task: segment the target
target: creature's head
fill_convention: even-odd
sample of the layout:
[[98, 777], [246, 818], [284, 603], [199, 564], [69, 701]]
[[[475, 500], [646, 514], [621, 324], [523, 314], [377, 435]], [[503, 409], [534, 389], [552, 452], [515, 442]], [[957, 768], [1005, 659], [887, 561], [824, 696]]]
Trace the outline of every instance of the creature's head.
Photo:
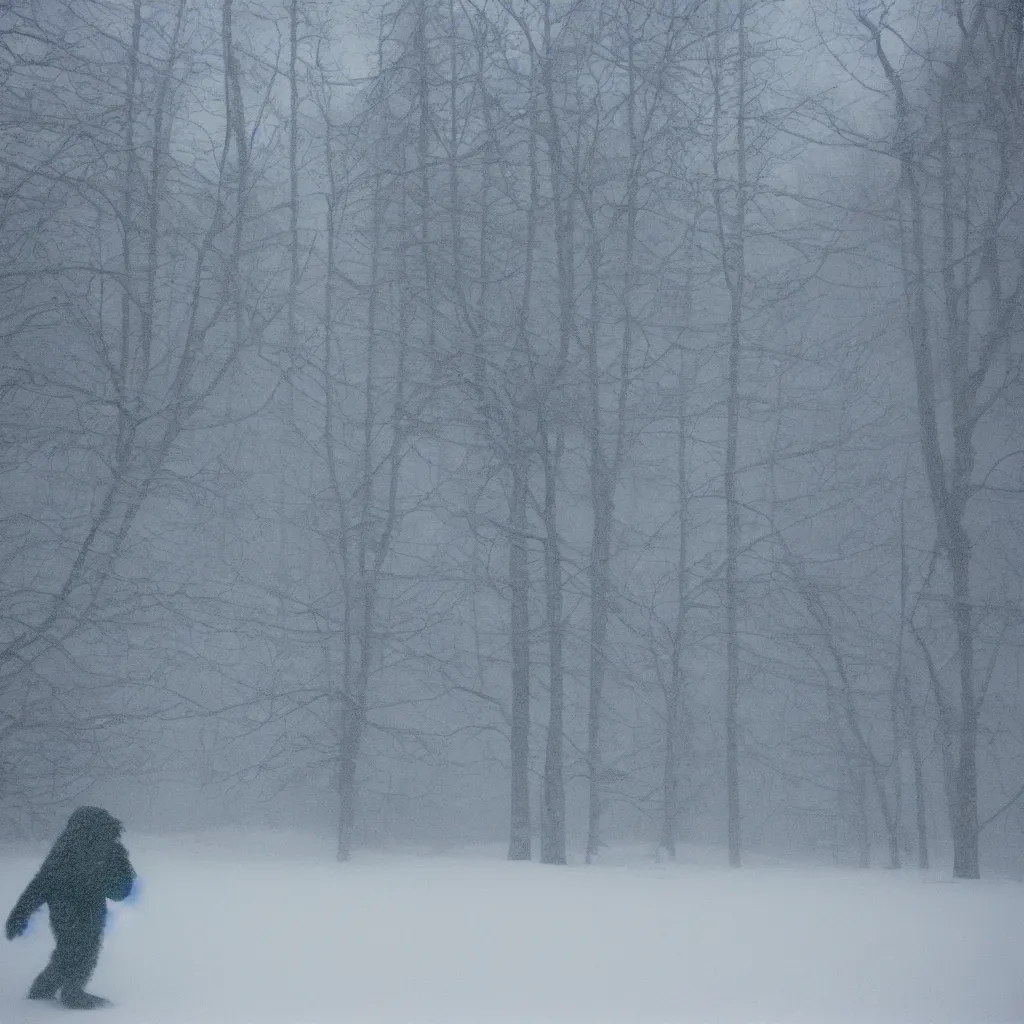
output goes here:
[[64, 829], [55, 842], [41, 870], [48, 870], [63, 880], [62, 884], [73, 886], [86, 883], [98, 887], [104, 883], [102, 877], [108, 863], [108, 858], [120, 839], [122, 828], [121, 822], [104, 809], [92, 806], [84, 806], [76, 809], [70, 816]]
[[116, 818], [104, 809], [96, 806], [84, 806], [77, 808], [70, 816], [64, 832], [84, 837], [88, 836], [91, 840], [101, 840], [113, 843], [120, 839], [123, 829], [122, 823]]

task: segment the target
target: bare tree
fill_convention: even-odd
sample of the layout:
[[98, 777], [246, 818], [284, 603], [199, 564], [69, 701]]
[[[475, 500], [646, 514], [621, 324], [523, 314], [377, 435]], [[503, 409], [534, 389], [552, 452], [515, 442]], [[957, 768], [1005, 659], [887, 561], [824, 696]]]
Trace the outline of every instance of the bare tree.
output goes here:
[[[639, 10], [628, 4], [610, 10], [607, 30], [621, 50], [625, 80], [620, 115], [605, 113], [600, 93], [593, 101], [593, 125], [581, 200], [588, 219], [591, 307], [585, 357], [588, 398], [587, 445], [593, 518], [589, 553], [590, 623], [587, 753], [588, 815], [587, 860], [597, 855], [601, 845], [602, 770], [601, 733], [605, 682], [609, 665], [608, 638], [616, 493], [630, 441], [630, 400], [637, 373], [634, 350], [637, 334], [643, 327], [637, 295], [642, 283], [638, 255], [641, 246], [643, 190], [663, 131], [667, 85], [680, 49], [680, 38], [694, 8], [681, 3], [665, 11]], [[608, 129], [621, 119], [626, 141], [623, 172], [607, 225], [600, 223], [598, 206], [607, 190], [598, 188], [594, 176], [607, 174], [601, 157], [611, 145]], [[602, 324], [606, 314], [602, 297], [607, 280], [604, 251], [611, 244], [621, 255], [621, 276], [616, 309], [610, 312], [621, 331], [608, 368]]]
[[[725, 737], [728, 846], [730, 866], [739, 867], [741, 862], [741, 820], [739, 764], [739, 703], [740, 681], [738, 620], [739, 610], [738, 562], [740, 539], [739, 501], [737, 493], [737, 460], [740, 402], [740, 365], [743, 326], [746, 309], [746, 219], [748, 199], [746, 127], [748, 62], [746, 30], [747, 0], [738, 0], [735, 16], [736, 50], [730, 62], [723, 47], [727, 10], [720, 0], [716, 0], [712, 53], [709, 60], [713, 92], [712, 159], [714, 205], [722, 273], [729, 297], [726, 449], [724, 472], [724, 491], [726, 511], [726, 559], [725, 576], [726, 648]], [[726, 82], [728, 75], [735, 79], [735, 103], [733, 112], [727, 110]], [[725, 169], [725, 140], [732, 139], [733, 174], [729, 176]]]
[[[924, 67], [938, 91], [937, 103], [928, 94], [917, 99], [890, 48], [906, 46], [886, 4], [856, 15], [870, 41], [892, 103], [894, 123], [893, 152], [899, 166], [899, 223], [906, 316], [905, 331], [913, 359], [920, 445], [940, 550], [949, 569], [949, 602], [956, 640], [957, 679], [953, 687], [934, 678], [933, 696], [939, 706], [947, 765], [949, 815], [954, 847], [954, 876], [965, 878], [979, 877], [978, 732], [984, 689], [979, 686], [976, 664], [980, 621], [973, 597], [970, 500], [977, 491], [978, 429], [1016, 378], [1014, 364], [1006, 358], [1024, 292], [1024, 249], [1009, 227], [1018, 181], [1015, 161], [1019, 83], [1012, 65], [1013, 22], [1010, 10], [981, 3], [955, 5], [951, 59], [924, 54]], [[936, 309], [928, 296], [933, 286], [942, 300]]]
[[[212, 81], [231, 94], [230, 44], [218, 55], [221, 21], [230, 39], [230, 4], [215, 8], [194, 22], [183, 0], [147, 18], [138, 3], [114, 16], [91, 5], [53, 7], [29, 31], [51, 24], [60, 34], [59, 59], [68, 87], [45, 97], [54, 116], [78, 121], [78, 129], [34, 179], [49, 194], [52, 225], [37, 224], [34, 266], [25, 267], [26, 297], [43, 289], [64, 323], [33, 330], [28, 320], [4, 355], [6, 365], [23, 364], [26, 402], [38, 395], [80, 425], [64, 438], [66, 477], [36, 509], [38, 520], [58, 526], [34, 604], [5, 619], [0, 664], [6, 690], [56, 658], [70, 657], [83, 681], [92, 673], [105, 677], [102, 687], [78, 686], [78, 697], [93, 718], [117, 721], [134, 702], [140, 717], [143, 709], [125, 680], [113, 686], [109, 669], [81, 655], [83, 640], [103, 636], [114, 649], [127, 650], [132, 632], [148, 631], [171, 603], [176, 582], [162, 557], [140, 555], [143, 539], [171, 524], [170, 507], [190, 494], [189, 463], [196, 430], [214, 431], [224, 418], [225, 394], [249, 351], [275, 316], [272, 297], [253, 302], [242, 281], [244, 231], [250, 217], [248, 194], [231, 189], [245, 160], [233, 155], [237, 118], [226, 108], [219, 112], [228, 131], [183, 157], [189, 112]], [[148, 713], [164, 712], [181, 697], [155, 689]], [[40, 67], [30, 62], [8, 84], [29, 88]], [[12, 137], [6, 158], [12, 168], [30, 154]], [[69, 497], [79, 505], [58, 527], [59, 505]], [[19, 556], [25, 569], [36, 558], [26, 547]], [[99, 61], [118, 75], [95, 74]], [[76, 478], [89, 481], [88, 488], [65, 486]], [[157, 504], [155, 494], [176, 498]], [[120, 672], [133, 661], [125, 654]]]

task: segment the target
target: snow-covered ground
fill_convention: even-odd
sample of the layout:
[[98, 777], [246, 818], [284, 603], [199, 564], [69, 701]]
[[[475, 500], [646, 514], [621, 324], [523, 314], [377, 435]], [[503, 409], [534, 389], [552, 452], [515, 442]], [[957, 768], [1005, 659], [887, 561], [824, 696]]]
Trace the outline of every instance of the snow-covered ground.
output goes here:
[[[92, 990], [116, 1001], [93, 1018], [108, 1024], [578, 1024], [665, 1024], [733, 1022], [995, 1022], [1024, 1020], [1024, 886], [1015, 882], [951, 883], [915, 874], [763, 866], [732, 872], [685, 853], [678, 864], [660, 865], [638, 855], [597, 866], [560, 868], [505, 863], [496, 851], [431, 856], [363, 855], [350, 865], [335, 865], [325, 847], [275, 835], [241, 842], [221, 836], [172, 841], [129, 837], [128, 843], [145, 885], [136, 904], [114, 909]], [[0, 1023], [66, 1021], [69, 1011], [26, 1001], [23, 993], [51, 950], [45, 911], [35, 918], [29, 936], [4, 946], [0, 958]], [[38, 856], [9, 855], [0, 860], [0, 897], [4, 914], [38, 864]]]

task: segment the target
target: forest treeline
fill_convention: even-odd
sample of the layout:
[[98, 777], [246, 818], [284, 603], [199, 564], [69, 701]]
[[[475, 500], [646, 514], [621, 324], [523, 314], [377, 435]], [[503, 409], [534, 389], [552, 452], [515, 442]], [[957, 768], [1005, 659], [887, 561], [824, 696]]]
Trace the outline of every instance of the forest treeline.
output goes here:
[[508, 840], [510, 857], [556, 863], [629, 839], [674, 855], [677, 842], [720, 844], [736, 866], [748, 850], [789, 848], [846, 862], [925, 865], [950, 850], [956, 877], [977, 877], [981, 849], [1018, 858], [1024, 771], [1021, 538], [1024, 65], [1020, 0], [776, 4], [767, 0], [389, 0], [364, 7], [303, 0], [9, 0], [0, 10], [0, 802], [9, 835], [40, 826], [84, 793], [103, 794], [141, 825], [282, 824], [335, 829], [341, 860], [360, 844]]

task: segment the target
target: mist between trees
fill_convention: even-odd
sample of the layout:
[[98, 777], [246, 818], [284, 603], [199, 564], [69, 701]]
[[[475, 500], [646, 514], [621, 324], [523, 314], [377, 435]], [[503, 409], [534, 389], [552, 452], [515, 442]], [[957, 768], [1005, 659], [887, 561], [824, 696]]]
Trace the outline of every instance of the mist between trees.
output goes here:
[[0, 473], [0, 809], [8, 835], [43, 827], [80, 795], [101, 795], [138, 826], [289, 825], [336, 831], [340, 859], [360, 845], [509, 841], [509, 857], [559, 863], [628, 840], [673, 854], [679, 842], [721, 845], [736, 866], [748, 851], [786, 849], [851, 864], [951, 863], [957, 877], [978, 876], [980, 845], [996, 864], [1019, 863], [1024, 769], [1021, 639], [1024, 88], [1020, 0], [777, 3], [760, 0], [426, 0], [353, 5], [297, 0], [13, 0], [0, 8]]

